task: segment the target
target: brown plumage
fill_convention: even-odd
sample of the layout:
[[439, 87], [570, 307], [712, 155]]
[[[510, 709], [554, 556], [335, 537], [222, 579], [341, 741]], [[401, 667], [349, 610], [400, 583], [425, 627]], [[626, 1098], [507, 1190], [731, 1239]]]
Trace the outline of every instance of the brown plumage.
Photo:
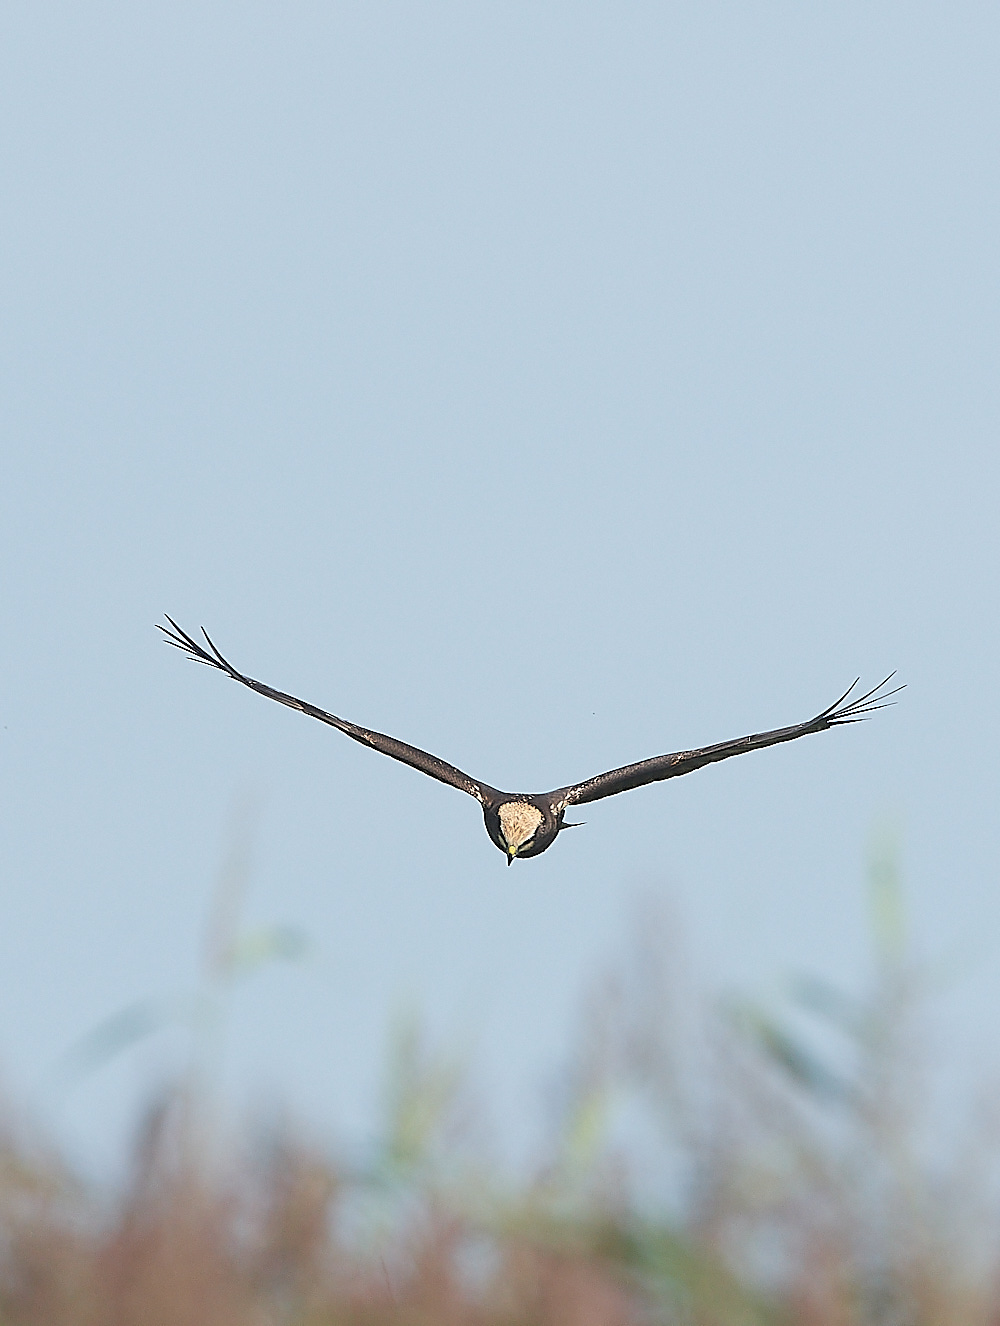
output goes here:
[[190, 637], [167, 615], [171, 629], [157, 625], [169, 642], [196, 660], [221, 671], [248, 688], [332, 726], [353, 739], [475, 797], [482, 806], [487, 833], [511, 864], [515, 857], [534, 857], [547, 849], [563, 829], [573, 826], [562, 819], [568, 807], [598, 800], [647, 784], [683, 775], [710, 763], [866, 718], [886, 705], [904, 686], [885, 691], [894, 674], [852, 702], [847, 699], [857, 686], [857, 680], [837, 701], [806, 722], [700, 748], [656, 756], [544, 794], [507, 794], [470, 776], [440, 758], [393, 737], [367, 729], [240, 673], [225, 659], [202, 628], [206, 647]]

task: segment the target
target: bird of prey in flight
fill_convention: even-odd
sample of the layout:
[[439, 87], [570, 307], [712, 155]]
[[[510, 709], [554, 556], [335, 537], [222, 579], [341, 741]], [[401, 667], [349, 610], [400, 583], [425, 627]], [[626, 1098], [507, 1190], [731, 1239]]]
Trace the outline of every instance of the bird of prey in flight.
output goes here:
[[194, 659], [217, 669], [252, 690], [332, 726], [354, 740], [413, 767], [474, 797], [482, 806], [487, 833], [495, 846], [505, 854], [509, 866], [515, 858], [535, 857], [549, 848], [563, 829], [576, 826], [563, 820], [566, 809], [690, 772], [706, 764], [866, 718], [885, 705], [903, 686], [885, 690], [894, 673], [868, 692], [849, 702], [857, 681], [837, 701], [812, 718], [798, 724], [695, 749], [661, 755], [597, 775], [581, 782], [540, 794], [506, 793], [470, 776], [440, 758], [393, 737], [366, 729], [245, 675], [226, 660], [202, 628], [205, 646], [189, 636], [167, 615], [171, 629], [158, 625], [168, 641]]

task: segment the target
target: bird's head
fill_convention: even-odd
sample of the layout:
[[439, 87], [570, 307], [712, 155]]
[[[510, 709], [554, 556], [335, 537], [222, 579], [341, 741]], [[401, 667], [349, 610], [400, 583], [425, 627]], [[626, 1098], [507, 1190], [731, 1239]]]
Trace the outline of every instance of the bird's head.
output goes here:
[[530, 846], [544, 818], [540, 810], [535, 806], [527, 802], [514, 800], [501, 804], [498, 810], [500, 832], [509, 865], [523, 849]]

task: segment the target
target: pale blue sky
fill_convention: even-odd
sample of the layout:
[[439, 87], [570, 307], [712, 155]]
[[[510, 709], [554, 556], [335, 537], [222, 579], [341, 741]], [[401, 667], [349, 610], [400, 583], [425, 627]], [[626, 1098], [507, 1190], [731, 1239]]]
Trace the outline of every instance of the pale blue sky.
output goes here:
[[[468, 1044], [501, 1133], [536, 1115], [588, 972], [615, 946], [638, 893], [663, 899], [705, 988], [761, 988], [790, 970], [861, 980], [866, 964], [865, 851], [873, 822], [899, 824], [914, 950], [964, 969], [940, 1005], [957, 1071], [1000, 1071], [997, 824], [998, 308], [1000, 14], [992, 4], [568, 5], [32, 4], [0, 13], [0, 400], [2, 524], [0, 1062], [11, 1093], [35, 1098], [48, 1067], [80, 1034], [134, 998], [189, 987], [234, 805], [248, 792], [260, 799], [247, 923], [284, 920], [310, 935], [310, 962], [261, 974], [235, 1001], [223, 1072], [233, 1101], [281, 1097], [329, 1137], [364, 1136], [392, 1013], [417, 1004], [438, 1040]], [[503, 787], [549, 788], [640, 757], [801, 720], [832, 700], [858, 672], [872, 684], [894, 667], [908, 684], [902, 704], [867, 725], [816, 737], [588, 807], [586, 827], [508, 871], [471, 800], [181, 660], [152, 630], [163, 610], [191, 629], [204, 623], [241, 669], [362, 723], [402, 736]], [[142, 1097], [181, 1052], [169, 1035], [125, 1057], [48, 1106], [54, 1128], [84, 1157], [112, 1156]]]

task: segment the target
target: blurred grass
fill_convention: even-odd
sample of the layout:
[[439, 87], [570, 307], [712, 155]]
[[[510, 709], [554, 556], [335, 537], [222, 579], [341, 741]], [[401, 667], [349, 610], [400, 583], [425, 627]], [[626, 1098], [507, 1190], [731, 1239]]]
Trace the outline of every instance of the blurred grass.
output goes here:
[[[113, 1202], [82, 1184], [58, 1155], [9, 1119], [0, 1136], [0, 1326], [379, 1325], [494, 1326], [997, 1326], [1000, 1316], [995, 1136], [986, 1128], [966, 1141], [969, 1161], [948, 1173], [926, 1139], [918, 1031], [923, 980], [906, 955], [902, 891], [892, 843], [876, 842], [871, 862], [872, 976], [868, 990], [852, 995], [812, 976], [797, 977], [779, 1001], [727, 1001], [700, 1011], [679, 979], [666, 928], [646, 914], [623, 961], [594, 984], [585, 1006], [546, 1153], [532, 1174], [516, 1178], [493, 1163], [481, 1143], [462, 1063], [427, 1046], [416, 1019], [402, 1020], [392, 1035], [381, 1132], [365, 1165], [348, 1166], [320, 1153], [289, 1129], [205, 1151], [205, 1082], [198, 1068], [149, 1108], [135, 1139], [130, 1178]], [[243, 937], [238, 924], [242, 868], [224, 873], [205, 961], [209, 990], [290, 949], [280, 928]], [[86, 1071], [160, 1025], [157, 1006], [137, 1003], [82, 1042], [72, 1066]]]

